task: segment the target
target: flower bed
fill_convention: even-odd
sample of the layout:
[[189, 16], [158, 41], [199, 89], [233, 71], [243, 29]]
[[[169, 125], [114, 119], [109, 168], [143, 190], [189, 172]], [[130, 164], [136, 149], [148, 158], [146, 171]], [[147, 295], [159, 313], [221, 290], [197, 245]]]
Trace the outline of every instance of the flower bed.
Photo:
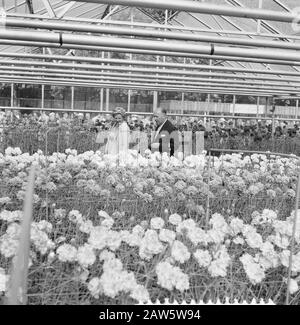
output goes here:
[[[11, 147], [0, 158], [1, 183], [0, 192], [0, 291], [5, 292], [7, 279], [16, 250], [22, 206], [29, 166], [33, 163], [37, 166], [34, 201], [34, 221], [31, 234], [31, 254], [28, 297], [31, 304], [59, 304], [130, 303], [150, 299], [212, 299], [229, 297], [243, 299], [271, 299], [276, 303], [283, 303], [286, 295], [286, 280], [293, 221], [294, 200], [299, 161], [295, 158], [282, 158], [273, 156], [255, 155], [250, 156], [229, 155], [214, 159], [213, 165], [208, 168], [206, 156], [192, 156], [182, 160], [148, 153], [144, 158], [134, 152], [125, 157], [104, 156], [99, 152], [86, 152], [80, 155], [71, 150], [46, 156], [39, 152], [31, 156]], [[291, 287], [292, 303], [299, 304], [300, 246], [300, 221], [298, 224], [293, 261]]]

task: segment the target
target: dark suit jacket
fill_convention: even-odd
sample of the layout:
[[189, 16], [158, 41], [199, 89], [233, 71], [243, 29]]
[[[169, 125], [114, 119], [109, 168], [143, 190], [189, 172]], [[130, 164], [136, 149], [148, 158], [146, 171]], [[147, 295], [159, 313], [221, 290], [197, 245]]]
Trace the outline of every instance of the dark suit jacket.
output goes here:
[[[166, 120], [158, 135], [153, 139], [152, 143], [159, 143], [159, 153], [166, 152], [171, 156], [173, 156], [175, 151], [177, 150], [179, 146], [179, 142], [178, 131], [174, 125], [168, 120]], [[159, 128], [157, 126], [156, 130]], [[149, 149], [151, 150], [151, 146]]]

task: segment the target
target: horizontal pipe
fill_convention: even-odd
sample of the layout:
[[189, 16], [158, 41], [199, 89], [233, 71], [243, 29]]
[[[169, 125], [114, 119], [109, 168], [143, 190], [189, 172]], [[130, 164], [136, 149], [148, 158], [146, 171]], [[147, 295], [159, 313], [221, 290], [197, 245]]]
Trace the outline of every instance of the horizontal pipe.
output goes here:
[[[258, 88], [261, 90], [273, 91], [276, 90], [291, 92], [300, 92], [300, 86], [294, 86], [290, 85], [289, 87], [282, 85], [268, 85], [264, 86], [264, 84], [260, 83], [258, 85], [249, 83], [244, 83], [236, 81], [230, 81], [230, 83], [225, 79], [214, 79], [206, 78], [200, 79], [196, 82], [191, 81], [187, 80], [182, 81], [173, 79], [166, 79], [162, 80], [150, 79], [145, 76], [142, 76], [138, 78], [133, 76], [129, 74], [125, 76], [99, 76], [99, 80], [104, 81], [111, 80], [116, 81], [125, 81], [129, 83], [136, 82], [144, 82], [153, 83], [158, 86], [162, 84], [165, 86], [176, 85], [183, 88], [186, 87], [196, 87], [209, 85], [212, 86], [218, 86], [234, 88], [238, 89], [241, 88], [246, 87], [249, 89], [253, 89], [254, 93]], [[11, 71], [3, 70], [0, 66], [0, 71], [3, 71], [9, 76], [13, 75], [29, 77], [34, 76], [42, 78], [44, 77], [67, 78], [87, 80], [93, 83], [96, 79], [97, 75], [81, 75], [73, 73], [69, 73], [65, 74], [61, 73], [44, 71], [42, 74], [34, 72], [26, 71], [22, 72], [18, 71]]]
[[92, 46], [102, 46], [127, 49], [128, 47], [140, 50], [159, 51], [169, 51], [179, 53], [184, 49], [187, 53], [210, 55], [213, 60], [214, 55], [231, 56], [235, 56], [247, 58], [256, 58], [282, 60], [295, 61], [300, 62], [300, 55], [296, 52], [253, 49], [221, 47], [205, 45], [191, 44], [172, 42], [157, 41], [123, 38], [94, 36], [86, 35], [80, 35], [61, 33], [39, 32], [18, 31], [17, 34], [15, 31], [7, 30], [0, 30], [0, 39], [17, 40], [35, 42], [47, 42], [58, 45], [63, 44], [69, 45], [74, 44]]
[[[95, 19], [79, 17], [65, 17], [61, 18], [51, 17], [47, 17], [40, 15], [35, 14], [33, 15], [14, 13], [7, 13], [7, 18], [20, 18], [23, 20], [27, 19], [34, 20], [39, 20], [55, 22], [76, 23], [83, 23], [107, 25], [128, 26], [138, 27], [145, 28], [149, 28], [157, 30], [166, 30], [166, 25], [161, 24], [157, 23], [150, 23], [132, 22], [119, 20]], [[274, 39], [275, 35], [268, 33], [261, 33], [246, 31], [235, 30], [221, 29], [209, 29], [190, 27], [178, 25], [172, 25], [168, 24], [167, 27], [168, 30], [175, 30], [191, 32], [208, 33], [233, 35], [244, 36], [254, 36], [259, 37], [270, 38]], [[296, 35], [288, 35], [280, 33], [276, 33], [276, 38], [279, 39], [300, 40], [300, 37]]]
[[[118, 5], [129, 6], [146, 8], [169, 9], [205, 14], [214, 15], [221, 15], [234, 17], [258, 19], [276, 21], [291, 23], [295, 21], [299, 21], [299, 15], [295, 12], [284, 12], [258, 9], [246, 8], [242, 8], [230, 6], [217, 5], [209, 3], [202, 3], [197, 1], [185, 0], [186, 1], [178, 0], [167, 0], [163, 1], [159, 0], [85, 0], [85, 2], [97, 3], [99, 4]], [[74, 0], [81, 2], [80, 0]]]
[[187, 87], [183, 89], [178, 87], [166, 87], [162, 85], [156, 86], [149, 84], [141, 84], [114, 82], [97, 82], [90, 83], [85, 81], [73, 80], [72, 79], [68, 80], [58, 80], [55, 78], [28, 78], [20, 77], [0, 76], [0, 82], [5, 83], [14, 83], [35, 84], [42, 85], [40, 84], [51, 85], [61, 85], [69, 87], [71, 86], [80, 87], [103, 88], [133, 89], [165, 91], [192, 92], [201, 93], [216, 93], [217, 91], [222, 94], [227, 94], [231, 95], [236, 94], [248, 96], [260, 96], [271, 97], [274, 95], [288, 95], [291, 93], [280, 91], [264, 91], [256, 90], [255, 93], [247, 88], [243, 89], [239, 89], [218, 87], [201, 87], [197, 88], [193, 87]]
[[[300, 72], [287, 71], [283, 70], [262, 70], [254, 69], [238, 68], [219, 66], [215, 66], [192, 64], [182, 64], [166, 62], [157, 62], [134, 60], [115, 59], [107, 58], [98, 58], [77, 56], [55, 55], [33, 54], [25, 53], [0, 52], [0, 57], [28, 58], [34, 59], [49, 60], [57, 60], [77, 62], [101, 63], [114, 64], [130, 65], [157, 67], [161, 67], [166, 68], [166, 67], [179, 69], [183, 67], [185, 74], [190, 71], [185, 69], [217, 71], [234, 72], [261, 74], [274, 75], [295, 76], [300, 77]], [[15, 64], [19, 64], [25, 61], [10, 61]], [[88, 68], [90, 66], [86, 65], [80, 64], [80, 66]], [[41, 63], [36, 62], [36, 64], [42, 64], [43, 60]], [[0, 64], [5, 61], [1, 60]]]
[[[13, 62], [15, 66], [10, 65], [8, 66], [5, 64], [11, 64], [13, 61], [1, 61], [0, 69], [3, 70], [28, 71], [30, 66], [30, 71], [66, 73], [74, 73], [86, 75], [91, 75], [91, 72], [86, 70], [95, 70], [93, 76], [109, 75], [122, 76], [120, 73], [114, 73], [110, 71], [119, 71], [130, 72], [132, 77], [143, 77], [159, 79], [163, 79], [170, 78], [178, 80], [188, 80], [192, 81], [203, 80], [198, 77], [217, 77], [233, 79], [257, 80], [268, 81], [278, 81], [274, 83], [269, 83], [269, 85], [276, 85], [280, 86], [289, 83], [288, 85], [297, 86], [293, 83], [300, 83], [300, 78], [296, 79], [283, 79], [254, 76], [250, 76], [231, 74], [224, 74], [218, 73], [181, 71], [161, 69], [149, 69], [135, 68], [120, 66], [83, 65], [79, 65], [56, 63], [25, 61]], [[59, 69], [49, 69], [49, 67], [69, 68], [73, 70]], [[250, 81], [246, 83], [261, 85], [261, 82]], [[47, 69], [37, 68], [33, 68], [33, 66], [38, 66], [47, 67]], [[131, 72], [142, 72], [148, 74], [135, 74]], [[108, 70], [111, 72], [98, 72], [103, 70]], [[77, 68], [87, 69], [85, 70], [78, 70]], [[195, 76], [195, 78], [187, 77], [185, 76]], [[242, 82], [237, 80], [238, 83], [245, 83], [245, 81]], [[18, 67], [19, 64], [22, 67]]]
[[[296, 92], [300, 91], [300, 88], [292, 88], [277, 87], [279, 88], [264, 87], [260, 86], [260, 87], [249, 85], [242, 85], [233, 83], [227, 84], [229, 83], [216, 82], [212, 80], [208, 79], [201, 82], [187, 82], [182, 85], [182, 82], [170, 80], [163, 82], [158, 82], [155, 80], [150, 80], [146, 78], [140, 79], [133, 78], [113, 77], [103, 77], [98, 81], [105, 82], [109, 81], [120, 82], [126, 82], [129, 84], [145, 84], [154, 86], [159, 87], [170, 87], [175, 86], [183, 90], [189, 88], [200, 89], [199, 87], [205, 86], [209, 86], [213, 87], [218, 86], [226, 88], [234, 89], [238, 90], [247, 88], [249, 90], [251, 90], [255, 93], [258, 89], [271, 92], [274, 91], [284, 91], [290, 93]], [[51, 74], [47, 73], [42, 76], [39, 74], [27, 73], [23, 73], [23, 78], [34, 77], [47, 80], [52, 77], [58, 80], [69, 81], [69, 80], [82, 82], [94, 82], [95, 78], [84, 76], [74, 76], [67, 74]], [[6, 77], [10, 77], [16, 75], [22, 79], [19, 72], [6, 72], [7, 74], [1, 76]]]
[[169, 39], [199, 42], [216, 43], [257, 47], [264, 47], [298, 50], [300, 49], [300, 44], [294, 43], [290, 43], [279, 41], [274, 41], [251, 39], [236, 38], [221, 36], [203, 35], [179, 32], [173, 32], [144, 29], [119, 27], [103, 26], [87, 24], [74, 24], [59, 22], [36, 21], [30, 20], [20, 20], [11, 18], [7, 18], [5, 22], [6, 27], [33, 28], [79, 32], [121, 35], [154, 38]]
[[[10, 111], [27, 111], [25, 110], [34, 111], [58, 112], [81, 113], [88, 113], [100, 115], [107, 114], [111, 114], [114, 112], [112, 111], [86, 110], [73, 109], [61, 108], [63, 109], [56, 108], [52, 108], [30, 107], [18, 107], [4, 106], [0, 106], [0, 109], [4, 109]], [[173, 117], [179, 116], [182, 117], [188, 117], [209, 118], [214, 119], [227, 118], [233, 120], [263, 120], [267, 121], [272, 119], [270, 117], [260, 116], [259, 117], [255, 116], [235, 116], [223, 114], [221, 115], [189, 114], [177, 113], [168, 113], [168, 116]], [[126, 112], [126, 115], [136, 115], [149, 116], [153, 116], [153, 113], [149, 112], [135, 112], [129, 111], [131, 112]], [[274, 121], [291, 121], [300, 122], [300, 119], [288, 118], [276, 118], [275, 116]]]
[[[148, 55], [177, 57], [209, 59], [219, 60], [234, 61], [247, 62], [280, 65], [296, 66], [300, 66], [300, 62], [298, 61], [275, 60], [258, 58], [246, 58], [234, 56], [213, 55], [213, 57], [210, 55], [199, 54], [183, 52], [158, 51], [152, 50], [141, 49], [131, 48], [122, 48], [112, 47], [84, 45], [72, 44], [63, 44], [61, 47], [60, 44], [45, 42], [37, 42], [0, 39], [0, 44], [5, 45], [21, 46], [23, 47], [27, 46], [34, 47], [43, 47], [69, 49], [74, 49], [96, 51], [113, 52], [130, 53]], [[1, 57], [1, 51], [0, 54]]]

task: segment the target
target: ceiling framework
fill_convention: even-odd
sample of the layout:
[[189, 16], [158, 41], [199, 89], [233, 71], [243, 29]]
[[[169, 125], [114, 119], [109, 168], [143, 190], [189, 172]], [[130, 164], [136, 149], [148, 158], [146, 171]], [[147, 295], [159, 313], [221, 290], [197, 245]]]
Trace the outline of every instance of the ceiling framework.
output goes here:
[[[278, 0], [270, 0], [275, 5], [270, 8], [247, 7], [248, 0], [233, 0], [215, 1], [165, 0], [91, 0], [81, 1], [37, 0], [17, 1], [15, 6], [15, 0], [4, 0], [6, 15], [4, 22], [5, 28], [0, 28], [0, 83], [23, 83], [91, 87], [157, 90], [258, 96], [294, 98], [300, 95], [300, 36], [294, 31], [300, 18], [297, 11], [292, 10], [293, 0], [286, 1], [284, 5]], [[160, 10], [160, 16], [155, 13], [152, 9]], [[142, 23], [139, 14], [146, 18]], [[136, 10], [137, 20], [131, 10]], [[165, 12], [164, 20], [156, 17], [161, 17]]]

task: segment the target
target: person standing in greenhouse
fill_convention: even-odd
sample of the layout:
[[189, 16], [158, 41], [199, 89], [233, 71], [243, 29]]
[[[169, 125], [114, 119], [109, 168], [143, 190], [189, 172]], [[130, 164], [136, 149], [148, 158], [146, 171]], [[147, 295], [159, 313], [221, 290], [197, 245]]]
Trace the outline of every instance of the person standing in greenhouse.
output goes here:
[[113, 120], [110, 128], [108, 132], [108, 139], [105, 150], [105, 154], [115, 155], [128, 152], [130, 131], [129, 127], [126, 121], [126, 112], [122, 107], [118, 107], [114, 109], [112, 114]]
[[169, 156], [174, 156], [175, 151], [179, 148], [179, 142], [178, 131], [174, 125], [169, 121], [167, 117], [167, 113], [166, 109], [162, 108], [156, 108], [153, 113], [153, 117], [156, 123], [156, 128], [152, 138], [150, 150], [155, 151], [159, 151], [160, 153], [167, 152]]

